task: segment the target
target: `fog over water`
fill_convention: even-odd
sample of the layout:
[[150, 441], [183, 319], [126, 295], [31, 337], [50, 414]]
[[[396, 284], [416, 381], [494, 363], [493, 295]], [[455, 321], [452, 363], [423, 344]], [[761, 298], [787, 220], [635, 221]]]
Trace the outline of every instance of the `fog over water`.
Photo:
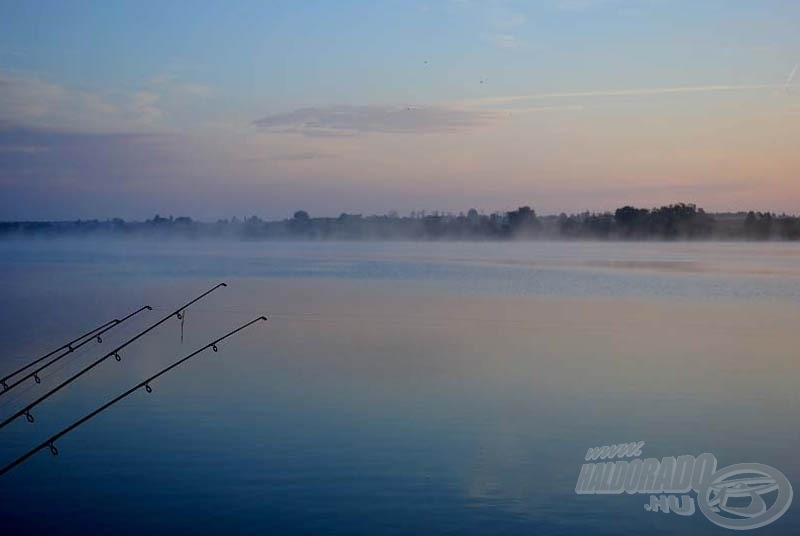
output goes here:
[[[156, 309], [110, 332], [101, 345], [89, 344], [34, 384], [0, 397], [0, 411], [6, 416], [140, 330], [222, 280], [229, 284], [187, 310], [182, 344], [179, 320], [173, 319], [124, 351], [119, 364], [113, 358], [36, 408], [34, 425], [19, 419], [0, 431], [0, 455], [5, 464], [105, 401], [210, 340], [259, 315], [270, 318], [153, 383], [153, 394], [140, 391], [58, 441], [59, 457], [41, 452], [0, 479], [0, 511], [6, 525], [44, 534], [142, 534], [294, 533], [299, 534], [725, 534], [700, 513], [686, 517], [644, 511], [647, 495], [577, 495], [574, 488], [588, 447], [643, 440], [646, 458], [712, 452], [723, 466], [750, 461], [774, 466], [793, 483], [800, 482], [798, 366], [800, 295], [800, 246], [791, 243], [373, 242], [268, 242], [19, 240], [0, 242], [1, 372], [9, 371], [94, 326], [148, 304]], [[789, 534], [800, 530], [800, 517], [794, 504], [781, 519], [759, 530], [759, 534]]]

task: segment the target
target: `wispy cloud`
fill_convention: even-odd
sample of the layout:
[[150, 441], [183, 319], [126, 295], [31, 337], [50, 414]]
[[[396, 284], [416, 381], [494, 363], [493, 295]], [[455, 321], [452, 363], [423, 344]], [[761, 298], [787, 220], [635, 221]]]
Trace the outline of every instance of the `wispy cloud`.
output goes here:
[[11, 76], [0, 73], [0, 118], [13, 123], [43, 128], [48, 127], [65, 128], [78, 131], [110, 131], [152, 129], [165, 116], [158, 104], [159, 96], [151, 91], [143, 91], [111, 93], [71, 89], [30, 76], [16, 75]]
[[788, 76], [784, 85], [784, 90], [788, 92], [794, 80], [796, 74], [798, 70], [798, 67], [800, 67], [800, 64], [796, 64]]
[[585, 109], [585, 105], [565, 105], [547, 106], [543, 106], [520, 108], [514, 108], [512, 111], [517, 114], [532, 113], [551, 112], [556, 111], [579, 111]]
[[336, 155], [330, 153], [326, 153], [309, 151], [299, 152], [281, 154], [268, 157], [268, 159], [278, 161], [301, 161], [336, 158]]
[[527, 21], [527, 16], [516, 10], [509, 4], [502, 2], [489, 2], [484, 4], [483, 18], [493, 28], [498, 30], [503, 29], [515, 28], [524, 25]]
[[488, 42], [497, 47], [507, 49], [518, 49], [526, 44], [524, 41], [512, 34], [492, 32], [483, 33], [483, 39]]
[[160, 98], [159, 95], [151, 91], [140, 91], [135, 94], [133, 102], [133, 107], [137, 118], [144, 123], [155, 123], [163, 119], [164, 113], [159, 106], [158, 102]]
[[638, 88], [603, 90], [568, 92], [554, 92], [492, 97], [466, 100], [461, 101], [457, 104], [464, 106], [499, 105], [535, 100], [604, 97], [649, 96], [676, 94], [707, 93], [747, 91], [784, 88], [786, 84], [743, 84], [741, 85], [713, 85], [646, 88]]
[[177, 73], [169, 71], [155, 76], [146, 81], [146, 87], [151, 91], [162, 93], [187, 93], [194, 96], [201, 97], [208, 97], [214, 95], [214, 89], [210, 86], [189, 82], [185, 82]]
[[0, 153], [14, 153], [32, 155], [38, 154], [47, 150], [44, 147], [35, 145], [0, 145]]
[[556, 2], [556, 6], [560, 9], [565, 10], [584, 10], [604, 4], [608, 4], [610, 0], [560, 0]]
[[204, 85], [184, 82], [170, 72], [143, 81], [139, 87], [128, 90], [111, 91], [98, 91], [72, 88], [44, 80], [36, 76], [20, 73], [9, 74], [0, 71], [0, 119], [17, 124], [41, 128], [60, 128], [75, 131], [98, 132], [149, 132], [166, 129], [170, 111], [193, 98], [206, 98], [213, 95], [213, 88]]
[[202, 85], [198, 84], [188, 83], [180, 84], [180, 88], [184, 91], [198, 97], [209, 97], [214, 94], [214, 90], [209, 86]]
[[527, 23], [527, 17], [522, 13], [512, 8], [510, 4], [503, 1], [457, 0], [450, 0], [450, 4], [456, 8], [459, 13], [468, 13], [487, 29], [479, 35], [483, 41], [495, 47], [506, 49], [519, 49], [528, 43], [519, 36], [513, 30]]
[[4, 89], [0, 93], [0, 118], [7, 120], [16, 120], [22, 118], [35, 118], [40, 117], [47, 113], [57, 101], [64, 98], [65, 91], [58, 85], [47, 83], [36, 78], [11, 76], [0, 73], [0, 85]]
[[556, 5], [559, 9], [573, 11], [579, 11], [602, 7], [618, 7], [622, 8], [635, 7], [637, 8], [646, 5], [654, 3], [654, 0], [557, 0]]
[[333, 106], [316, 108], [302, 108], [286, 113], [270, 115], [253, 121], [253, 125], [262, 130], [276, 132], [300, 133], [306, 135], [324, 135], [376, 133], [427, 133], [453, 131], [481, 125], [493, 119], [497, 115], [489, 111], [478, 111], [432, 106], [416, 107], [368, 106]]

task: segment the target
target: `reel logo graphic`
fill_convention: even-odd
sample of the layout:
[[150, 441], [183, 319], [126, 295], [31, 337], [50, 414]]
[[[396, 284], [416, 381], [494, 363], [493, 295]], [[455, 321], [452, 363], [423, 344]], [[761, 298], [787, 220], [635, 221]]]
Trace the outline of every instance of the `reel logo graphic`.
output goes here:
[[[650, 498], [643, 508], [649, 512], [673, 513], [684, 516], [692, 515], [696, 512], [695, 499], [688, 492], [696, 492], [696, 507], [712, 522], [721, 527], [734, 530], [746, 530], [762, 527], [776, 520], [784, 514], [791, 504], [793, 492], [790, 482], [781, 472], [770, 466], [756, 463], [735, 464], [718, 470], [716, 457], [708, 452], [695, 457], [690, 455], [641, 459], [644, 442], [634, 442], [588, 449], [586, 461], [618, 459], [614, 461], [583, 464], [575, 489], [577, 494], [649, 494]], [[623, 458], [635, 458], [629, 461]]]

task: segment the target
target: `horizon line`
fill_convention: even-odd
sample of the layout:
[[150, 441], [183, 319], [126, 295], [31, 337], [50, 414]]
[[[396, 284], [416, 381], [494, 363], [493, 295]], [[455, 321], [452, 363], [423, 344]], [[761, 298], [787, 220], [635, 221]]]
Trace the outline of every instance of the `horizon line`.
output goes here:
[[[587, 210], [567, 212], [563, 211], [559, 212], [538, 213], [535, 208], [529, 205], [521, 205], [514, 209], [503, 209], [488, 211], [483, 211], [475, 208], [479, 215], [490, 216], [494, 214], [504, 215], [525, 207], [530, 208], [538, 218], [558, 217], [564, 214], [568, 216], [578, 216], [586, 213], [595, 215], [612, 214], [618, 209], [629, 207], [641, 210], [655, 210], [666, 207], [681, 205], [692, 206], [710, 216], [737, 215], [746, 214], [750, 212], [757, 214], [767, 214], [778, 216], [800, 217], [800, 210], [796, 213], [781, 211], [746, 209], [715, 211], [709, 211], [695, 203], [681, 202], [646, 207], [629, 204], [624, 204], [614, 209], [600, 210]], [[220, 217], [209, 219], [199, 219], [182, 214], [176, 216], [172, 214], [163, 217], [159, 212], [149, 218], [139, 219], [127, 219], [117, 216], [100, 218], [96, 217], [91, 217], [60, 219], [0, 219], [0, 225], [14, 223], [67, 223], [99, 221], [106, 222], [119, 219], [125, 223], [145, 223], [153, 220], [157, 217], [169, 221], [187, 217], [193, 223], [213, 224], [222, 221], [230, 222], [235, 219], [243, 222], [248, 219], [254, 217], [264, 222], [276, 222], [294, 219], [292, 215], [275, 218], [262, 217], [256, 214], [245, 216]], [[416, 218], [431, 216], [450, 216], [457, 217], [461, 214], [465, 215], [475, 207], [464, 210], [453, 211], [435, 210], [413, 210], [402, 213], [395, 210], [391, 210], [381, 213], [340, 212], [335, 215], [313, 215], [304, 209], [297, 209], [292, 212], [306, 212], [310, 219], [336, 219], [343, 215], [367, 218], [374, 217], [389, 217], [404, 218], [411, 217], [413, 212]], [[394, 212], [394, 216], [389, 215]]]

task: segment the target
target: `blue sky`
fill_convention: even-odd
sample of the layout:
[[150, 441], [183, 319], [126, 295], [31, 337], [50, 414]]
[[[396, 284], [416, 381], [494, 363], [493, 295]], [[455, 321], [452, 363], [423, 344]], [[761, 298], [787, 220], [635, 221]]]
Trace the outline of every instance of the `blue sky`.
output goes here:
[[444, 0], [423, 2], [0, 2], [0, 219], [113, 217], [142, 218], [158, 213], [190, 214], [205, 219], [256, 214], [272, 219], [305, 207], [314, 214], [425, 210], [500, 210], [527, 203], [544, 212], [611, 209], [622, 203], [649, 205], [689, 200], [715, 210], [754, 209], [800, 212], [800, 161], [794, 149], [800, 139], [800, 78], [791, 76], [800, 59], [800, 3], [790, 1], [550, 0], [519, 2], [496, 0]]

